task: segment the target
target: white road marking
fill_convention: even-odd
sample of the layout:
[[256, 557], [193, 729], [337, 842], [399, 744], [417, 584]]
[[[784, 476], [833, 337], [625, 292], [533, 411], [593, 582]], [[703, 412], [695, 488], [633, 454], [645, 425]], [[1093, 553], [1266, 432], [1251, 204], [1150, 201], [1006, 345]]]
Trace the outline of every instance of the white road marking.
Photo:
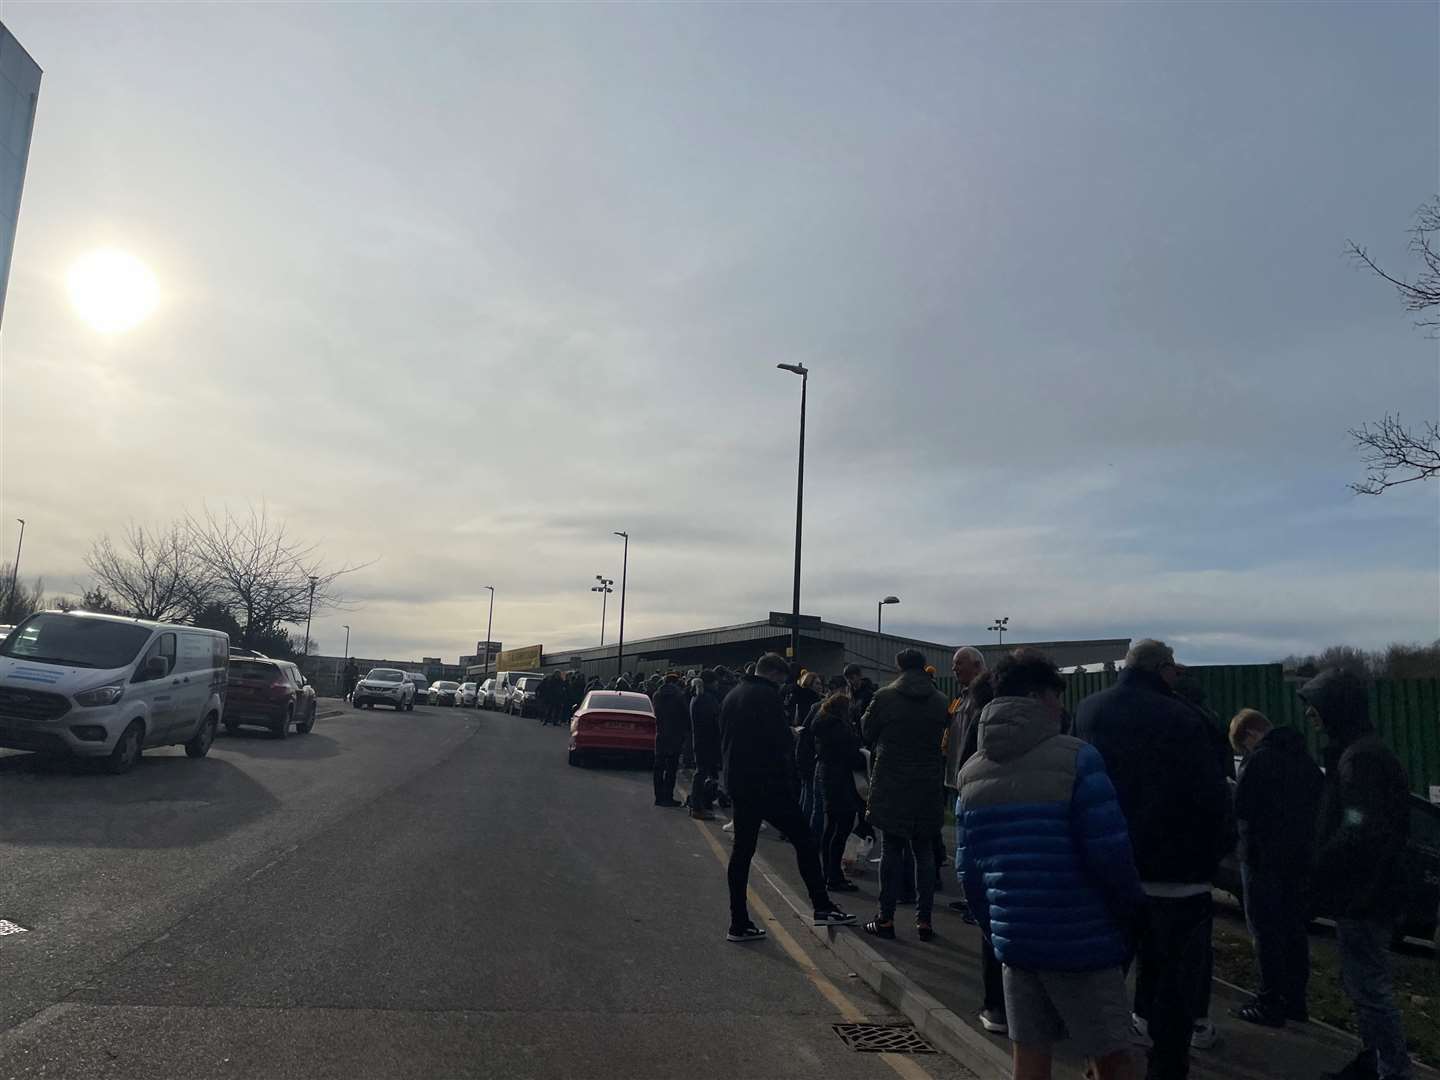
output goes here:
[[4, 936], [28, 932], [26, 928], [6, 919], [0, 919], [0, 936]]

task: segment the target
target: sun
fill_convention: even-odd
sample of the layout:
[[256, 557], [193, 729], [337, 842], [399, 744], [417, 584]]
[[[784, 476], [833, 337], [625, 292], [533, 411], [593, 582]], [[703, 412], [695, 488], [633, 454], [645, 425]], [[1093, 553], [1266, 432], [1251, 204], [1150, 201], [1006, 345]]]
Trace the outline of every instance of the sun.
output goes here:
[[150, 316], [159, 301], [159, 288], [154, 275], [142, 261], [130, 253], [116, 249], [98, 249], [81, 256], [71, 267], [66, 278], [71, 303], [77, 314], [95, 330], [104, 333], [118, 333], [131, 330]]

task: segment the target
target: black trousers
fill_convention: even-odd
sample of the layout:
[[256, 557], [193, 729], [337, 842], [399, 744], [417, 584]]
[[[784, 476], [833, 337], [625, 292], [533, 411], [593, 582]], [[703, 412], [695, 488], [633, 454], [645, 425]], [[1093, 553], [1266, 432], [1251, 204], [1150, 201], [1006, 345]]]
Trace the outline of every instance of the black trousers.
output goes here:
[[1190, 1042], [1199, 1003], [1206, 1000], [1212, 964], [1213, 900], [1208, 892], [1197, 896], [1181, 898], [1150, 898], [1139, 945], [1137, 983], [1142, 980], [1150, 990], [1149, 1034], [1153, 1044], [1149, 1057], [1148, 1080], [1184, 1080], [1188, 1077]]
[[731, 792], [734, 825], [732, 850], [727, 871], [732, 927], [741, 927], [750, 922], [746, 897], [750, 865], [755, 853], [761, 822], [769, 822], [794, 846], [798, 866], [815, 910], [825, 910], [832, 906], [821, 870], [818, 852], [811, 830], [795, 799], [787, 792]]
[[982, 968], [984, 992], [983, 1009], [1003, 1015], [1007, 1012], [1003, 990], [1003, 969], [988, 935], [982, 935]]
[[715, 782], [718, 775], [718, 765], [698, 760], [691, 786], [689, 804], [692, 809], [703, 811], [711, 809], [714, 800], [711, 795], [715, 788]]
[[1259, 972], [1258, 1004], [1269, 1016], [1286, 1017], [1305, 1013], [1310, 965], [1308, 943], [1309, 888], [1306, 875], [1258, 871], [1242, 866], [1246, 918], [1253, 941]]
[[828, 883], [842, 882], [844, 878], [842, 864], [844, 851], [849, 835], [854, 827], [859, 807], [859, 800], [854, 788], [853, 778], [847, 777], [843, 781], [823, 784], [824, 826], [822, 845], [825, 878]]
[[674, 801], [676, 776], [678, 768], [678, 751], [664, 751], [657, 749], [654, 758], [653, 774], [654, 796], [656, 802]]

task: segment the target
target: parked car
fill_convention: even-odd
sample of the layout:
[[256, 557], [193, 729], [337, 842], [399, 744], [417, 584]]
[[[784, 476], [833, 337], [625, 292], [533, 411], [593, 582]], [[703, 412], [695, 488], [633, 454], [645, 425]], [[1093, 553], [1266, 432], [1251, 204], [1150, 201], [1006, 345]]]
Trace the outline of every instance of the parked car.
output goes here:
[[543, 677], [537, 675], [521, 676], [511, 691], [507, 708], [509, 713], [523, 717], [536, 714], [539, 710], [539, 692]]
[[495, 709], [495, 703], [494, 694], [495, 678], [488, 678], [477, 687], [477, 706], [484, 709]]
[[[1411, 885], [1407, 902], [1395, 929], [1395, 941], [1407, 936], [1427, 940], [1433, 940], [1440, 925], [1440, 808], [1412, 793], [1409, 798], [1410, 816], [1410, 835], [1406, 847]], [[1232, 852], [1221, 862], [1216, 874], [1215, 884], [1243, 905], [1243, 891], [1238, 855]]]
[[630, 692], [595, 690], [588, 692], [570, 721], [569, 765], [581, 766], [589, 755], [601, 753], [623, 753], [640, 755], [648, 761], [653, 761], [656, 722], [652, 702], [646, 694]]
[[503, 671], [496, 674], [492, 693], [495, 708], [504, 711], [509, 711], [510, 697], [518, 681], [524, 677], [539, 677], [533, 672], [521, 672]]
[[413, 701], [419, 703], [426, 703], [430, 680], [424, 673], [404, 672], [404, 677], [414, 687]]
[[182, 744], [191, 759], [207, 755], [225, 709], [229, 642], [222, 632], [84, 612], [47, 611], [34, 614], [16, 626], [0, 646], [0, 747], [103, 759], [108, 772], [123, 773], [134, 767], [146, 747]]
[[456, 702], [456, 693], [459, 687], [458, 681], [440, 680], [433, 683], [428, 690], [428, 701], [430, 705], [437, 705], [454, 706]]
[[317, 705], [317, 694], [294, 663], [275, 659], [244, 658], [230, 659], [224, 725], [228, 733], [235, 734], [241, 725], [253, 725], [267, 728], [278, 738], [286, 738], [292, 725], [299, 734], [308, 734], [314, 727]]
[[398, 711], [413, 711], [415, 698], [415, 684], [408, 680], [404, 671], [391, 668], [375, 668], [358, 682], [352, 694], [351, 700], [353, 708], [372, 707], [378, 704], [388, 705]]
[[474, 708], [477, 704], [477, 685], [473, 682], [462, 682], [456, 690], [456, 704], [461, 707]]

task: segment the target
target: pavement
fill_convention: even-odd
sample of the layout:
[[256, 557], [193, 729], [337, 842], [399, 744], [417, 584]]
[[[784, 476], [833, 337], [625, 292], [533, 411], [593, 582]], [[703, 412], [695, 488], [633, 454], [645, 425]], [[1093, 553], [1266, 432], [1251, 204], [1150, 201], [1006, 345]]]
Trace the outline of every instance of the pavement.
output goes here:
[[[856, 928], [835, 928], [818, 933], [833, 950], [923, 1031], [934, 1025], [933, 1039], [980, 1076], [1007, 1076], [1008, 1039], [984, 1032], [976, 1019], [984, 997], [981, 970], [981, 933], [947, 906], [961, 892], [953, 880], [953, 866], [946, 865], [945, 891], [937, 895], [933, 916], [936, 938], [928, 943], [920, 942], [913, 929], [913, 905], [896, 910], [897, 939], [892, 942], [871, 938]], [[1318, 1077], [1322, 1072], [1338, 1070], [1358, 1052], [1359, 1041], [1347, 1033], [1323, 1024], [1290, 1025], [1281, 1030], [1262, 1028], [1231, 1018], [1230, 1009], [1251, 1000], [1248, 993], [1215, 981], [1210, 1016], [1219, 1031], [1219, 1040], [1211, 1049], [1191, 1051], [1191, 1075], [1198, 1078], [1238, 1078], [1242, 1080]], [[805, 894], [791, 846], [769, 829], [763, 832], [756, 862], [763, 877], [799, 907]], [[878, 911], [878, 864], [868, 864], [859, 876], [851, 876], [862, 891], [838, 896], [837, 901], [864, 921]], [[1080, 1075], [1085, 1063], [1064, 1052], [1063, 1045], [1056, 1050], [1056, 1076]], [[1417, 1065], [1415, 1075], [1440, 1080], [1440, 1073]], [[1218, 903], [1217, 918], [1240, 917]], [[947, 830], [947, 851], [955, 849]]]
[[420, 707], [414, 713], [323, 711], [313, 734], [276, 741], [259, 732], [219, 738], [207, 760], [189, 761], [178, 747], [148, 753], [134, 773], [119, 777], [0, 751], [0, 917], [26, 929], [0, 937], [0, 1078], [600, 1077], [875, 1078], [954, 1080], [974, 1074], [944, 1054], [855, 1053], [832, 1030], [841, 1022], [904, 1022], [759, 881], [752, 902], [771, 939], [743, 947], [725, 942], [724, 834], [651, 804], [649, 772], [616, 766], [576, 769], [566, 765], [564, 730], [492, 713]]

